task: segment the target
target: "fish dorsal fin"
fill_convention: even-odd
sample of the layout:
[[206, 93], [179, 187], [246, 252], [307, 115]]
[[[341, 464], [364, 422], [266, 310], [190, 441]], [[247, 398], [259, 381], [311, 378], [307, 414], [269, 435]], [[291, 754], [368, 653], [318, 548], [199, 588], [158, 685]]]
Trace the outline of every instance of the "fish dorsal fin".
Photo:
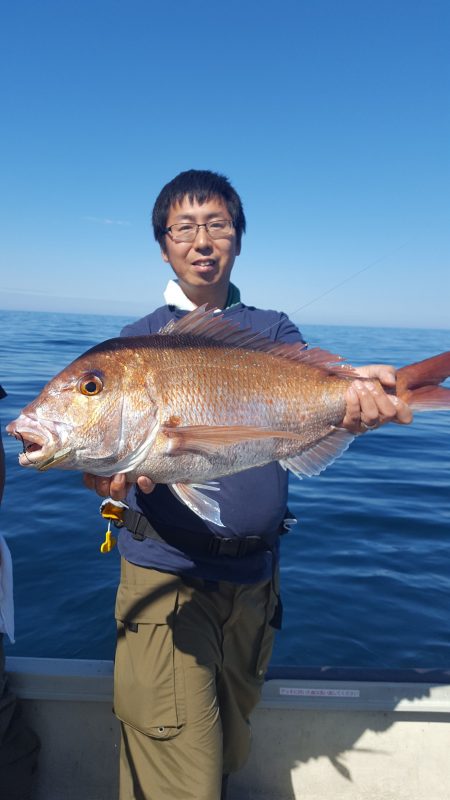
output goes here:
[[354, 439], [354, 435], [342, 428], [336, 428], [331, 433], [314, 445], [300, 454], [279, 462], [282, 467], [289, 470], [299, 478], [315, 476], [319, 474], [344, 453]]
[[355, 377], [355, 372], [351, 366], [342, 363], [344, 358], [317, 347], [308, 350], [306, 344], [298, 342], [294, 343], [281, 343], [272, 341], [260, 333], [256, 333], [249, 329], [241, 329], [238, 324], [225, 318], [217, 309], [206, 310], [206, 305], [203, 305], [188, 313], [178, 320], [171, 320], [159, 331], [158, 335], [184, 336], [196, 339], [198, 344], [209, 342], [213, 342], [233, 348], [240, 348], [255, 351], [264, 352], [313, 367], [320, 368], [331, 374], [336, 374], [342, 377]]

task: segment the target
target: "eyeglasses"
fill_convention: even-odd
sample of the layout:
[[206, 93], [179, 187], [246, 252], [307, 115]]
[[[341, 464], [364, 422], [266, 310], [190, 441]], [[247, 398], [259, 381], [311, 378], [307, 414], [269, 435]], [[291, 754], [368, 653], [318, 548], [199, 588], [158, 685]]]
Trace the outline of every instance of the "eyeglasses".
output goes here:
[[209, 236], [213, 239], [217, 239], [229, 235], [233, 229], [233, 221], [224, 219], [216, 219], [209, 222], [200, 224], [189, 222], [185, 222], [174, 224], [165, 229], [165, 233], [170, 235], [174, 242], [190, 242], [194, 241], [200, 228], [204, 227]]

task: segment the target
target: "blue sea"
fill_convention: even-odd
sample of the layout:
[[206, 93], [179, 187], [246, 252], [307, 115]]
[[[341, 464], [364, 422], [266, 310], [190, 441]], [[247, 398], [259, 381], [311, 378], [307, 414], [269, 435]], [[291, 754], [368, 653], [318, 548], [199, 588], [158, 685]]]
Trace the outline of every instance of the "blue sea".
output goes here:
[[[282, 542], [282, 579], [284, 606], [284, 627], [277, 639], [272, 663], [280, 665], [392, 668], [450, 668], [450, 413], [418, 414], [410, 427], [391, 425], [357, 439], [348, 451], [319, 478], [291, 481], [290, 506], [300, 523]], [[7, 645], [8, 655], [112, 659], [114, 650], [114, 600], [119, 571], [118, 549], [104, 556], [98, 551], [106, 528], [98, 512], [99, 498], [84, 488], [79, 474], [53, 470], [41, 474], [20, 468], [17, 463], [18, 443], [8, 437], [5, 441], [7, 464], [7, 482], [0, 523], [13, 555], [15, 575], [16, 645]], [[129, 318], [0, 311], [2, 329], [0, 382], [9, 394], [0, 404], [1, 428], [18, 414], [52, 376], [89, 346], [117, 334]], [[344, 355], [353, 365], [385, 361], [398, 366], [450, 349], [450, 331], [383, 328], [308, 326], [301, 328], [308, 341]]]

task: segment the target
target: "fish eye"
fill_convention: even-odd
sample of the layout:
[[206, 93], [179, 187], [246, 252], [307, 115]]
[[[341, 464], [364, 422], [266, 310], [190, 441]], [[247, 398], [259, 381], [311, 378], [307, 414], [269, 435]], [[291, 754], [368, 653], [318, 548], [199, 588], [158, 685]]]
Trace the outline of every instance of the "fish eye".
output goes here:
[[93, 374], [83, 376], [79, 381], [78, 384], [79, 391], [86, 396], [93, 396], [98, 394], [102, 391], [103, 387], [103, 383], [99, 376]]

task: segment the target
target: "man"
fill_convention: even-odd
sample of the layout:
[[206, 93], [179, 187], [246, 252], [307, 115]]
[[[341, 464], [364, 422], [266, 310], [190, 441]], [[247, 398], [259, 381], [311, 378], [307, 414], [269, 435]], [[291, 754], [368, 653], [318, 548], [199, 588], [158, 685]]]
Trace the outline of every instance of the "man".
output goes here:
[[[118, 632], [115, 672], [115, 712], [121, 721], [122, 732], [120, 800], [218, 800], [225, 797], [227, 776], [245, 763], [250, 749], [249, 715], [259, 698], [272, 647], [274, 625], [279, 627], [278, 556], [280, 535], [292, 522], [287, 507], [287, 475], [276, 462], [219, 480], [223, 528], [202, 520], [174, 497], [165, 485], [155, 486], [149, 478], [139, 477], [137, 487], [126, 485], [126, 475], [115, 475], [111, 480], [87, 475], [84, 482], [103, 496], [126, 501], [129, 507], [119, 539], [123, 567], [116, 605]], [[170, 281], [165, 293], [166, 305], [121, 331], [124, 336], [156, 333], [165, 323], [200, 305], [223, 309], [224, 316], [246, 328], [262, 332], [273, 341], [302, 342], [301, 333], [285, 314], [246, 306], [240, 300], [239, 290], [229, 281], [233, 265], [240, 251], [245, 218], [240, 198], [225, 177], [208, 171], [191, 170], [180, 174], [162, 189], [153, 209], [153, 228], [164, 261], [173, 268], [177, 281]], [[371, 381], [355, 381], [347, 394], [347, 411], [342, 425], [357, 433], [387, 421], [409, 422], [412, 414], [403, 403], [387, 395]], [[366, 377], [377, 377], [388, 386], [396, 385], [394, 369], [377, 365], [359, 370]]]
[[[10, 691], [4, 668], [3, 635], [6, 631], [12, 641], [14, 637], [13, 622], [11, 557], [5, 541], [0, 534], [0, 796], [1, 800], [30, 800], [40, 745], [37, 735], [26, 725], [21, 715], [21, 709], [14, 694]], [[0, 434], [0, 504], [2, 499], [5, 481], [5, 464], [3, 444]], [[7, 395], [0, 385], [0, 400]]]

